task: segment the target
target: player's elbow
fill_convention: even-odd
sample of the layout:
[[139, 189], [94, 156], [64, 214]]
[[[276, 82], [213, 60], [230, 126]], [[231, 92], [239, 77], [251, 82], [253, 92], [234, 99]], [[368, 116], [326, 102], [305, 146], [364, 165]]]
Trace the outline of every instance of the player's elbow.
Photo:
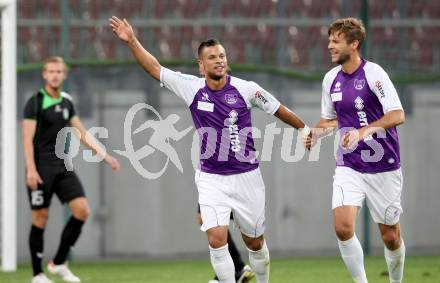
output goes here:
[[404, 123], [405, 121], [405, 114], [403, 110], [393, 110], [388, 113], [387, 114], [388, 119], [389, 123], [391, 123], [390, 127], [395, 127], [400, 125]]
[[405, 114], [403, 110], [398, 110], [396, 114], [396, 125], [400, 125], [404, 123], [405, 121]]

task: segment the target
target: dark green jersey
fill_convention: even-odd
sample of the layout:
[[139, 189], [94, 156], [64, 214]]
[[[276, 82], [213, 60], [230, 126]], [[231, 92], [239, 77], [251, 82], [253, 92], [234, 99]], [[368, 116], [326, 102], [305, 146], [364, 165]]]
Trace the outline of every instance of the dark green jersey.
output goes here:
[[28, 100], [24, 109], [24, 119], [31, 119], [37, 121], [36, 130], [33, 142], [34, 144], [34, 153], [36, 161], [53, 161], [60, 160], [56, 157], [55, 150], [57, 135], [64, 127], [68, 127], [70, 119], [75, 116], [75, 111], [72, 99], [70, 95], [62, 91], [59, 98], [53, 98], [42, 88]]

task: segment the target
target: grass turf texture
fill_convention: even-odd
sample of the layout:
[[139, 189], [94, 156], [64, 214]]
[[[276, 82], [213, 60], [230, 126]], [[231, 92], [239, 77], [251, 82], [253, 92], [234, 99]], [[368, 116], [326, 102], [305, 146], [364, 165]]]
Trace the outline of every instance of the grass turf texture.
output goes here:
[[[83, 283], [166, 283], [170, 282], [187, 283], [206, 283], [213, 275], [209, 261], [142, 261], [71, 263], [71, 269], [81, 278]], [[271, 283], [314, 283], [318, 282], [331, 283], [348, 283], [352, 282], [340, 258], [295, 258], [293, 259], [276, 259], [271, 262]], [[404, 282], [421, 283], [440, 283], [440, 257], [407, 257]], [[370, 282], [379, 283], [387, 283], [388, 279], [384, 257], [367, 257], [366, 262], [367, 275]], [[17, 273], [0, 273], [0, 283], [17, 283], [30, 282], [31, 269], [29, 265], [20, 265]], [[62, 282], [58, 277], [50, 276], [55, 283]], [[254, 278], [251, 282], [255, 282]]]

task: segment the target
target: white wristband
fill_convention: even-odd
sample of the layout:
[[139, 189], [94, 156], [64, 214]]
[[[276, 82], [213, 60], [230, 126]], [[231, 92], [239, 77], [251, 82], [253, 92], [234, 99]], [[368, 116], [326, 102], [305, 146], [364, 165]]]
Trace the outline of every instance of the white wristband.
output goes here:
[[311, 131], [311, 129], [306, 125], [305, 124], [304, 128], [298, 130], [300, 131], [303, 138], [307, 138], [309, 135]]

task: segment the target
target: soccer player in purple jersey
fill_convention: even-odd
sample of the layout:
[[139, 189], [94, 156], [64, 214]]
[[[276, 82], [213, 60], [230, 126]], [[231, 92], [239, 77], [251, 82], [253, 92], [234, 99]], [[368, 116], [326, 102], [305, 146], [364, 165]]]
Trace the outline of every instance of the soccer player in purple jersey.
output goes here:
[[323, 80], [321, 119], [312, 131], [312, 136], [304, 140], [305, 146], [312, 147], [318, 138], [329, 129], [338, 127], [341, 135], [341, 142], [337, 154], [337, 161], [333, 185], [333, 197], [332, 204], [335, 230], [342, 257], [355, 282], [367, 282], [363, 259], [363, 251], [355, 232], [356, 217], [365, 198], [372, 217], [378, 225], [385, 246], [384, 251], [389, 273], [390, 282], [395, 283], [402, 282], [405, 254], [405, 246], [400, 234], [399, 216], [402, 212], [401, 201], [402, 183], [403, 183], [400, 165], [399, 143], [396, 127], [404, 122], [405, 115], [397, 93], [386, 72], [378, 65], [360, 57], [359, 50], [365, 38], [365, 28], [360, 20], [353, 18], [337, 19], [329, 28], [329, 49], [332, 62], [339, 65], [327, 73]]
[[227, 239], [230, 214], [233, 213], [235, 221], [239, 226], [245, 243], [249, 251], [249, 260], [258, 283], [269, 282], [269, 252], [263, 236], [265, 228], [265, 189], [255, 152], [252, 135], [250, 111], [252, 107], [257, 107], [296, 128], [301, 129], [303, 135], [308, 135], [310, 130], [294, 113], [281, 104], [268, 92], [254, 82], [242, 80], [227, 74], [228, 66], [226, 52], [222, 45], [216, 40], [209, 40], [201, 43], [198, 49], [198, 61], [200, 70], [205, 74], [205, 78], [200, 78], [175, 72], [161, 66], [157, 59], [144, 49], [135, 36], [129, 22], [112, 16], [110, 23], [112, 30], [131, 50], [138, 63], [154, 78], [185, 101], [191, 112], [193, 120], [200, 137], [200, 167], [196, 172], [195, 180], [198, 190], [202, 221], [201, 229], [207, 233], [212, 266], [221, 283], [235, 282], [234, 264], [228, 250]]

